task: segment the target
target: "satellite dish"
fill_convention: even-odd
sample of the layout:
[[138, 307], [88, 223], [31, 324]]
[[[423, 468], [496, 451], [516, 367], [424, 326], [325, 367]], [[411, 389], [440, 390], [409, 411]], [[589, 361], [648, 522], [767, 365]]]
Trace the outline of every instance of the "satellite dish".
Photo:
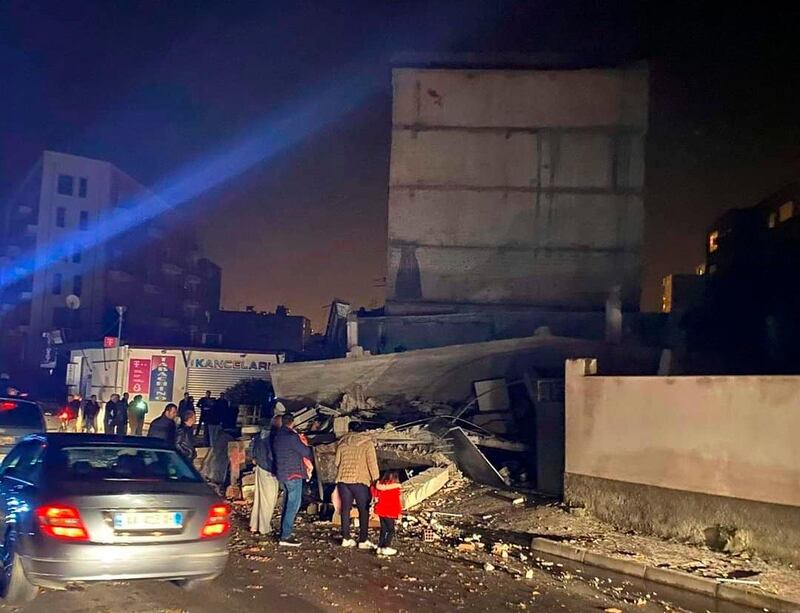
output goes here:
[[65, 301], [67, 308], [71, 310], [77, 310], [80, 306], [81, 302], [79, 296], [72, 294], [66, 295]]

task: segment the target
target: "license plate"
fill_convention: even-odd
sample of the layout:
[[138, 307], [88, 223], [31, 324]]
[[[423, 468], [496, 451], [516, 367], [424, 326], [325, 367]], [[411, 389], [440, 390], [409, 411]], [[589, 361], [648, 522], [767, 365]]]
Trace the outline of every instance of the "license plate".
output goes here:
[[114, 529], [123, 531], [136, 530], [150, 531], [155, 530], [173, 530], [182, 528], [183, 524], [183, 513], [179, 512], [124, 512], [120, 513], [115, 513], [113, 518], [114, 524]]
[[0, 445], [13, 445], [15, 442], [15, 437], [11, 436], [0, 436]]

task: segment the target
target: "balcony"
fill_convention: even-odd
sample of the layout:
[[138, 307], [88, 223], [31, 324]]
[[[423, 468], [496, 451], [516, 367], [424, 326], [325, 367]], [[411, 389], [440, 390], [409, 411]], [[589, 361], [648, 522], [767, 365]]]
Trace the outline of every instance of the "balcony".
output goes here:
[[186, 284], [191, 285], [198, 285], [201, 283], [201, 279], [198, 275], [191, 273], [186, 276], [185, 280]]
[[29, 223], [25, 225], [25, 235], [29, 237], [35, 237], [37, 233], [38, 229], [38, 224], [34, 223]]
[[119, 268], [111, 268], [107, 270], [108, 277], [110, 280], [122, 283], [129, 283], [134, 281], [135, 279], [134, 275], [126, 271]]
[[183, 274], [183, 269], [179, 266], [173, 263], [164, 263], [160, 266], [163, 273], [171, 276], [177, 276]]

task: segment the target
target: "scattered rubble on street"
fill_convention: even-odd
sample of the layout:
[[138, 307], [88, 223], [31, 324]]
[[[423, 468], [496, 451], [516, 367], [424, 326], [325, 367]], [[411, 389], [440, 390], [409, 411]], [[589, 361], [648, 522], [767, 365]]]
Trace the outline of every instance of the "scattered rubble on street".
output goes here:
[[[800, 597], [800, 573], [790, 566], [767, 562], [742, 551], [734, 554], [618, 531], [592, 517], [582, 508], [570, 508], [531, 489], [521, 457], [528, 448], [526, 442], [490, 433], [470, 420], [480, 413], [477, 402], [471, 409], [417, 400], [392, 405], [366, 397], [358, 385], [342, 394], [341, 402], [328, 406], [319, 404], [299, 411], [298, 430], [305, 433], [314, 450], [315, 476], [306, 493], [306, 526], [326, 542], [335, 538], [336, 523], [330, 497], [335, 481], [334, 457], [336, 442], [354, 423], [374, 439], [381, 469], [400, 471], [405, 512], [399, 522], [397, 538], [401, 555], [413, 557], [434, 547], [438, 554], [477, 566], [484, 573], [504, 573], [518, 580], [531, 581], [544, 571], [564, 583], [582, 582], [621, 603], [638, 607], [659, 600], [656, 593], [645, 594], [607, 583], [588, 568], [575, 569], [553, 559], [537, 555], [531, 549], [532, 537], [545, 537], [623, 559], [646, 561], [649, 565], [677, 570], [791, 597]], [[228, 441], [229, 477], [242, 473], [228, 493], [237, 497], [233, 508], [244, 517], [249, 511], [254, 487], [245, 441]], [[250, 541], [239, 546], [239, 552], [249, 562], [271, 564], [275, 555]], [[206, 472], [219, 475], [220, 451], [206, 456]], [[417, 582], [410, 574], [402, 582]]]

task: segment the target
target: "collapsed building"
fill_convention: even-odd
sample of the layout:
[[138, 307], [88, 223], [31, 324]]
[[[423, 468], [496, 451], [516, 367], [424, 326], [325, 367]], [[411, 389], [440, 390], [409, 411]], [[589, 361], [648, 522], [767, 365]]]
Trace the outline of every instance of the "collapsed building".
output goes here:
[[[513, 485], [561, 495], [564, 459], [564, 360], [593, 355], [613, 374], [653, 374], [659, 369], [658, 330], [660, 316], [639, 314], [640, 256], [644, 215], [644, 150], [648, 108], [648, 72], [642, 68], [568, 70], [517, 64], [501, 68], [441, 62], [436, 65], [394, 69], [388, 224], [387, 301], [380, 313], [353, 312], [347, 303], [337, 300], [331, 307], [326, 340], [334, 359], [276, 366], [272, 374], [276, 395], [301, 418], [340, 436], [345, 419], [359, 418], [374, 430], [384, 461], [403, 446], [414, 448], [417, 468], [432, 454], [451, 462], [473, 479], [499, 487]], [[373, 404], [354, 413], [345, 407], [354, 388]]]

